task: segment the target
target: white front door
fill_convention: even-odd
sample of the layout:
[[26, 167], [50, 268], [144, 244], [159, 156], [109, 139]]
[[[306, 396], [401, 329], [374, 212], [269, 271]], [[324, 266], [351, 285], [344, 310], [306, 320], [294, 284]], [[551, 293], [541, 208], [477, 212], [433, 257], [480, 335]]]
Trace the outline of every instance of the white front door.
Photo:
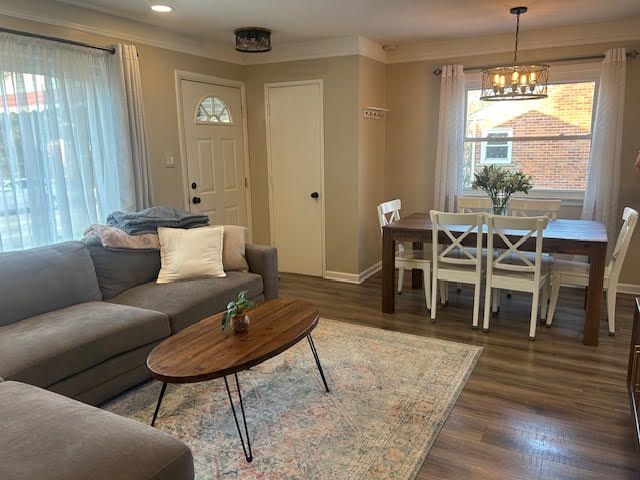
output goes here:
[[187, 165], [186, 179], [191, 211], [207, 214], [210, 218], [212, 224], [226, 224], [247, 225], [246, 180], [245, 176], [242, 102], [240, 88], [186, 80], [181, 80], [183, 126]]
[[323, 126], [323, 95], [321, 81], [296, 84], [272, 84], [267, 86], [266, 91], [268, 160], [270, 173], [271, 222], [272, 242], [278, 249], [279, 270], [286, 272], [323, 276], [324, 255], [323, 214]]

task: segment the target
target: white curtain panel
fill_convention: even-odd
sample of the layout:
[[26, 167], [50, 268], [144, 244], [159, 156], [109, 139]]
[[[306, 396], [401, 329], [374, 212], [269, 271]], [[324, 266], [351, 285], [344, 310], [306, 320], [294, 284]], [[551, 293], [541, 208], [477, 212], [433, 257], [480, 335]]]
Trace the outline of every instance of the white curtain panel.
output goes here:
[[434, 209], [444, 211], [455, 211], [455, 199], [462, 193], [463, 185], [463, 177], [465, 96], [465, 79], [462, 65], [447, 65], [442, 68], [438, 127], [434, 199]]
[[124, 113], [124, 129], [126, 133], [126, 146], [129, 162], [121, 162], [121, 168], [130, 168], [133, 181], [131, 190], [134, 194], [134, 203], [125, 203], [129, 200], [128, 195], [122, 196], [123, 210], [138, 210], [152, 206], [153, 201], [146, 126], [143, 104], [141, 81], [137, 51], [134, 45], [115, 45], [116, 53], [110, 57], [110, 65], [117, 98]]
[[622, 212], [618, 205], [618, 199], [622, 157], [621, 153], [622, 145], [624, 103], [625, 99], [626, 53], [624, 48], [616, 48], [606, 52], [602, 67], [598, 91], [597, 104], [594, 124], [587, 183], [582, 213], [582, 219], [603, 221], [606, 226], [610, 242], [608, 246], [613, 247], [617, 233], [618, 222]]
[[80, 237], [88, 224], [103, 222], [109, 212], [134, 203], [129, 197], [132, 180], [129, 169], [118, 168], [125, 154], [118, 141], [124, 137], [121, 110], [112, 101], [113, 92], [110, 78], [109, 53], [102, 51], [4, 33], [0, 33], [0, 193], [0, 250], [22, 249]]

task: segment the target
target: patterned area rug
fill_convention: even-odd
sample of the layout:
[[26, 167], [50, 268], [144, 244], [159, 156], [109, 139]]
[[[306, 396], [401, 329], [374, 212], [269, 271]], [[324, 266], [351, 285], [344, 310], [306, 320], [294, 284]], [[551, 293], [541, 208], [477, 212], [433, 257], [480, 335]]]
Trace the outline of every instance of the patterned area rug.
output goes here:
[[[237, 479], [263, 480], [303, 479], [326, 480], [386, 479], [401, 480], [414, 478], [482, 352], [483, 348], [323, 319], [312, 334], [332, 393], [325, 392], [308, 344], [305, 340], [278, 356], [239, 375], [252, 443], [254, 458], [252, 464], [245, 461], [222, 379], [204, 383], [168, 386], [156, 426], [187, 443], [193, 450], [197, 479]], [[159, 382], [147, 382], [102, 406], [108, 410], [146, 423], [150, 422], [160, 388]], [[235, 383], [230, 381], [236, 402]]]

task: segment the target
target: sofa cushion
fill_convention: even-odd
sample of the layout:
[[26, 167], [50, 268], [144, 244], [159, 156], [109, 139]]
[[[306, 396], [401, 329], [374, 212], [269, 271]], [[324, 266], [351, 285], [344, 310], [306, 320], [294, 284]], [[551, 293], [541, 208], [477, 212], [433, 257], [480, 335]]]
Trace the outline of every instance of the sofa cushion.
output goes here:
[[99, 364], [103, 361], [166, 337], [170, 334], [168, 319], [163, 313], [104, 302], [89, 302], [68, 307], [34, 317], [0, 328], [0, 376], [8, 380], [16, 380], [44, 387]]
[[248, 297], [252, 298], [261, 295], [263, 291], [262, 277], [257, 274], [233, 271], [228, 273], [226, 278], [206, 278], [182, 281], [166, 284], [158, 284], [151, 282], [131, 289], [109, 300], [115, 303], [129, 305], [165, 313], [169, 316], [173, 334], [205, 318], [225, 309], [228, 302], [236, 298], [239, 292], [243, 290], [248, 290]]
[[59, 480], [137, 480], [142, 479], [165, 480], [192, 480], [194, 475], [192, 454], [185, 444], [165, 433], [140, 423], [29, 385], [15, 382], [1, 382], [0, 387], [0, 451], [3, 459], [0, 463], [0, 478], [10, 480], [31, 480], [36, 479]]
[[95, 269], [100, 289], [105, 300], [112, 298], [129, 289], [157, 279], [160, 268], [160, 255], [159, 250], [113, 250], [104, 248], [98, 236], [91, 236], [84, 240], [89, 250]]
[[0, 253], [0, 313], [0, 326], [10, 324], [23, 319], [83, 302], [96, 301], [102, 298], [93, 264], [86, 246], [81, 242], [66, 242], [50, 246], [15, 252]]

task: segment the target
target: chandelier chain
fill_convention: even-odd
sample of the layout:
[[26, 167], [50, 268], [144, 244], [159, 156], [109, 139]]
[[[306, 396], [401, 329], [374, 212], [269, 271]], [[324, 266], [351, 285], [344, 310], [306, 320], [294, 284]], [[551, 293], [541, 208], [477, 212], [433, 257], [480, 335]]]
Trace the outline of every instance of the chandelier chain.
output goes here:
[[518, 46], [519, 36], [520, 12], [517, 13], [516, 27], [515, 42], [513, 63], [516, 65], [517, 61]]

